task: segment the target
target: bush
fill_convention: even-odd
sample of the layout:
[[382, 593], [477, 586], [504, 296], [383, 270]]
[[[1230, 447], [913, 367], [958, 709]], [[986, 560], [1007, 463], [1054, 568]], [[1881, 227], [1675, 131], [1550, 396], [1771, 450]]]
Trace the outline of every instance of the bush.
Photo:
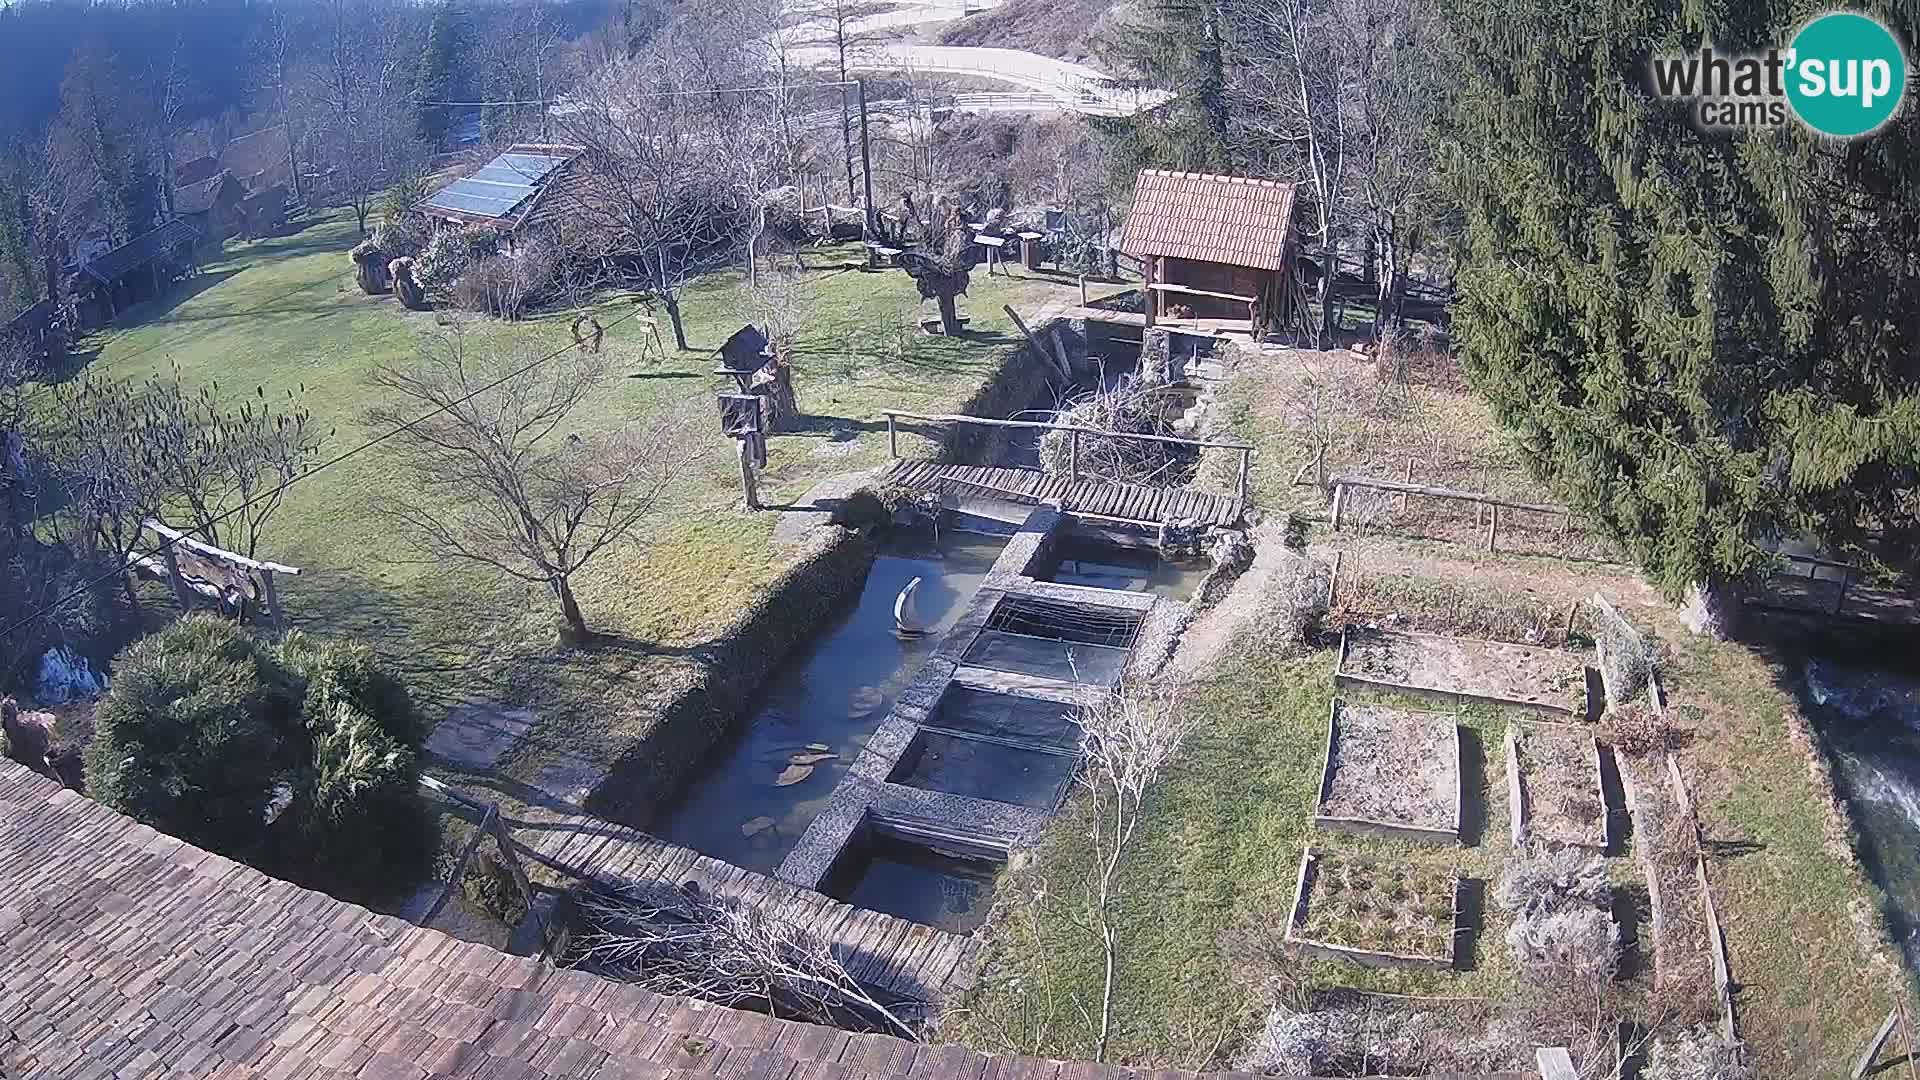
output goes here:
[[1618, 925], [1607, 912], [1591, 907], [1577, 907], [1542, 913], [1528, 913], [1516, 917], [1505, 935], [1523, 979], [1542, 987], [1591, 988], [1603, 986], [1617, 976], [1621, 952], [1621, 933]]
[[1699, 1027], [1673, 1039], [1658, 1040], [1654, 1044], [1648, 1065], [1642, 1074], [1644, 1080], [1752, 1080], [1753, 1068], [1743, 1063], [1740, 1044], [1727, 1042], [1709, 1027]]
[[1503, 909], [1514, 914], [1553, 911], [1576, 905], [1600, 908], [1610, 904], [1611, 888], [1603, 861], [1599, 856], [1570, 848], [1550, 850], [1538, 845], [1532, 845], [1515, 853], [1506, 863], [1497, 898]]
[[498, 236], [493, 230], [482, 228], [467, 229], [444, 227], [433, 233], [414, 263], [414, 277], [429, 297], [444, 299], [451, 296], [456, 283], [480, 261], [498, 254]]
[[496, 254], [476, 260], [454, 285], [452, 291], [454, 304], [464, 310], [491, 314], [510, 319], [516, 318], [545, 293], [552, 283], [558, 262], [557, 252], [546, 244], [529, 242], [514, 254]]
[[424, 858], [422, 818], [416, 799], [418, 726], [407, 690], [363, 646], [294, 635], [278, 648], [264, 647], [224, 620], [199, 614], [181, 619], [138, 643], [122, 657], [114, 686], [97, 710], [95, 738], [85, 757], [89, 791], [102, 802], [174, 836], [303, 883], [360, 898], [374, 897], [411, 878]]

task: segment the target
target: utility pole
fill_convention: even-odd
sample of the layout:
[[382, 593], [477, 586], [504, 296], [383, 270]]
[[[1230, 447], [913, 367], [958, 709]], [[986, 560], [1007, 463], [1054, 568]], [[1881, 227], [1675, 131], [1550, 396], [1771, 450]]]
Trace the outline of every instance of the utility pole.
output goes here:
[[874, 199], [871, 159], [871, 147], [868, 108], [864, 80], [856, 80], [856, 88], [860, 113], [861, 157], [865, 197], [864, 230], [865, 239], [870, 241], [879, 238], [878, 223]]

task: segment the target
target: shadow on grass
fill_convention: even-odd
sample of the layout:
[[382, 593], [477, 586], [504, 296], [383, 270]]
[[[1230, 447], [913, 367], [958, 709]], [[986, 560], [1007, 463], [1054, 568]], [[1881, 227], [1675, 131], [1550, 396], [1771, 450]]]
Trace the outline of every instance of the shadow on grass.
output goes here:
[[1483, 879], [1462, 878], [1459, 887], [1459, 911], [1456, 944], [1453, 969], [1457, 972], [1470, 972], [1478, 968], [1480, 944], [1485, 932], [1487, 884]]

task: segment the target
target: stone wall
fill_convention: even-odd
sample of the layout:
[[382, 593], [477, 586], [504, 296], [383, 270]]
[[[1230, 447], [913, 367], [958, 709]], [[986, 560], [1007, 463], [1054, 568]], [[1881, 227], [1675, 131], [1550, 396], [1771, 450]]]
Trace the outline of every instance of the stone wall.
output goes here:
[[587, 800], [586, 808], [597, 815], [637, 828], [647, 829], [659, 804], [676, 793], [708, 750], [740, 719], [762, 685], [798, 645], [810, 638], [827, 619], [857, 599], [878, 548], [874, 541], [858, 532], [836, 526], [818, 527], [794, 554], [795, 562], [744, 611], [727, 631], [702, 650], [700, 669], [662, 708], [654, 728], [625, 751]]
[[[966, 401], [959, 411], [966, 415], [1004, 420], [1041, 402], [1051, 402], [1054, 393], [1063, 389], [1058, 364], [1034, 353], [1024, 342], [1020, 347], [1008, 350], [1000, 367], [988, 381]], [[986, 464], [995, 456], [1004, 437], [1004, 430], [980, 425], [951, 424], [940, 439], [940, 455], [945, 461], [972, 464]], [[1042, 341], [1049, 341], [1056, 328], [1070, 356], [1084, 353], [1085, 339], [1067, 321], [1055, 319], [1031, 328]]]

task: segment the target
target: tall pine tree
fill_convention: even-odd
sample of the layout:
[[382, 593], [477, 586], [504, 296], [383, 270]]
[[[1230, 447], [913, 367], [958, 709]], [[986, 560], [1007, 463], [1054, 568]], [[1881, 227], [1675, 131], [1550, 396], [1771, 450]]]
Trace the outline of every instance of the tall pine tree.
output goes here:
[[[1770, 131], [1698, 131], [1685, 104], [1654, 99], [1643, 84], [1650, 55], [1716, 46], [1724, 54], [1783, 47], [1812, 8], [1785, 0], [1676, 5], [1664, 0], [1450, 0], [1467, 74], [1445, 153], [1445, 169], [1466, 221], [1454, 330], [1468, 374], [1524, 448], [1537, 475], [1612, 534], [1671, 597], [1701, 586], [1709, 601], [1763, 569], [1777, 540], [1810, 537], [1849, 555], [1911, 560], [1920, 508], [1920, 115], [1912, 101], [1877, 135], [1845, 142], [1820, 138], [1794, 122]], [[1916, 41], [1912, 8], [1869, 5], [1909, 42]]]
[[467, 13], [453, 2], [441, 3], [434, 11], [415, 86], [417, 106], [417, 135], [436, 151], [441, 147], [451, 118], [451, 110], [444, 106], [427, 103], [459, 100], [468, 85], [464, 73], [471, 44]]
[[1234, 161], [1227, 94], [1229, 47], [1219, 0], [1139, 0], [1128, 19], [1111, 35], [1097, 48], [1108, 70], [1126, 73], [1126, 82], [1143, 93], [1167, 93], [1166, 104], [1125, 117], [1092, 119], [1093, 127], [1109, 144], [1117, 178], [1129, 185], [1139, 168], [1153, 167], [1210, 172], [1230, 172]]

